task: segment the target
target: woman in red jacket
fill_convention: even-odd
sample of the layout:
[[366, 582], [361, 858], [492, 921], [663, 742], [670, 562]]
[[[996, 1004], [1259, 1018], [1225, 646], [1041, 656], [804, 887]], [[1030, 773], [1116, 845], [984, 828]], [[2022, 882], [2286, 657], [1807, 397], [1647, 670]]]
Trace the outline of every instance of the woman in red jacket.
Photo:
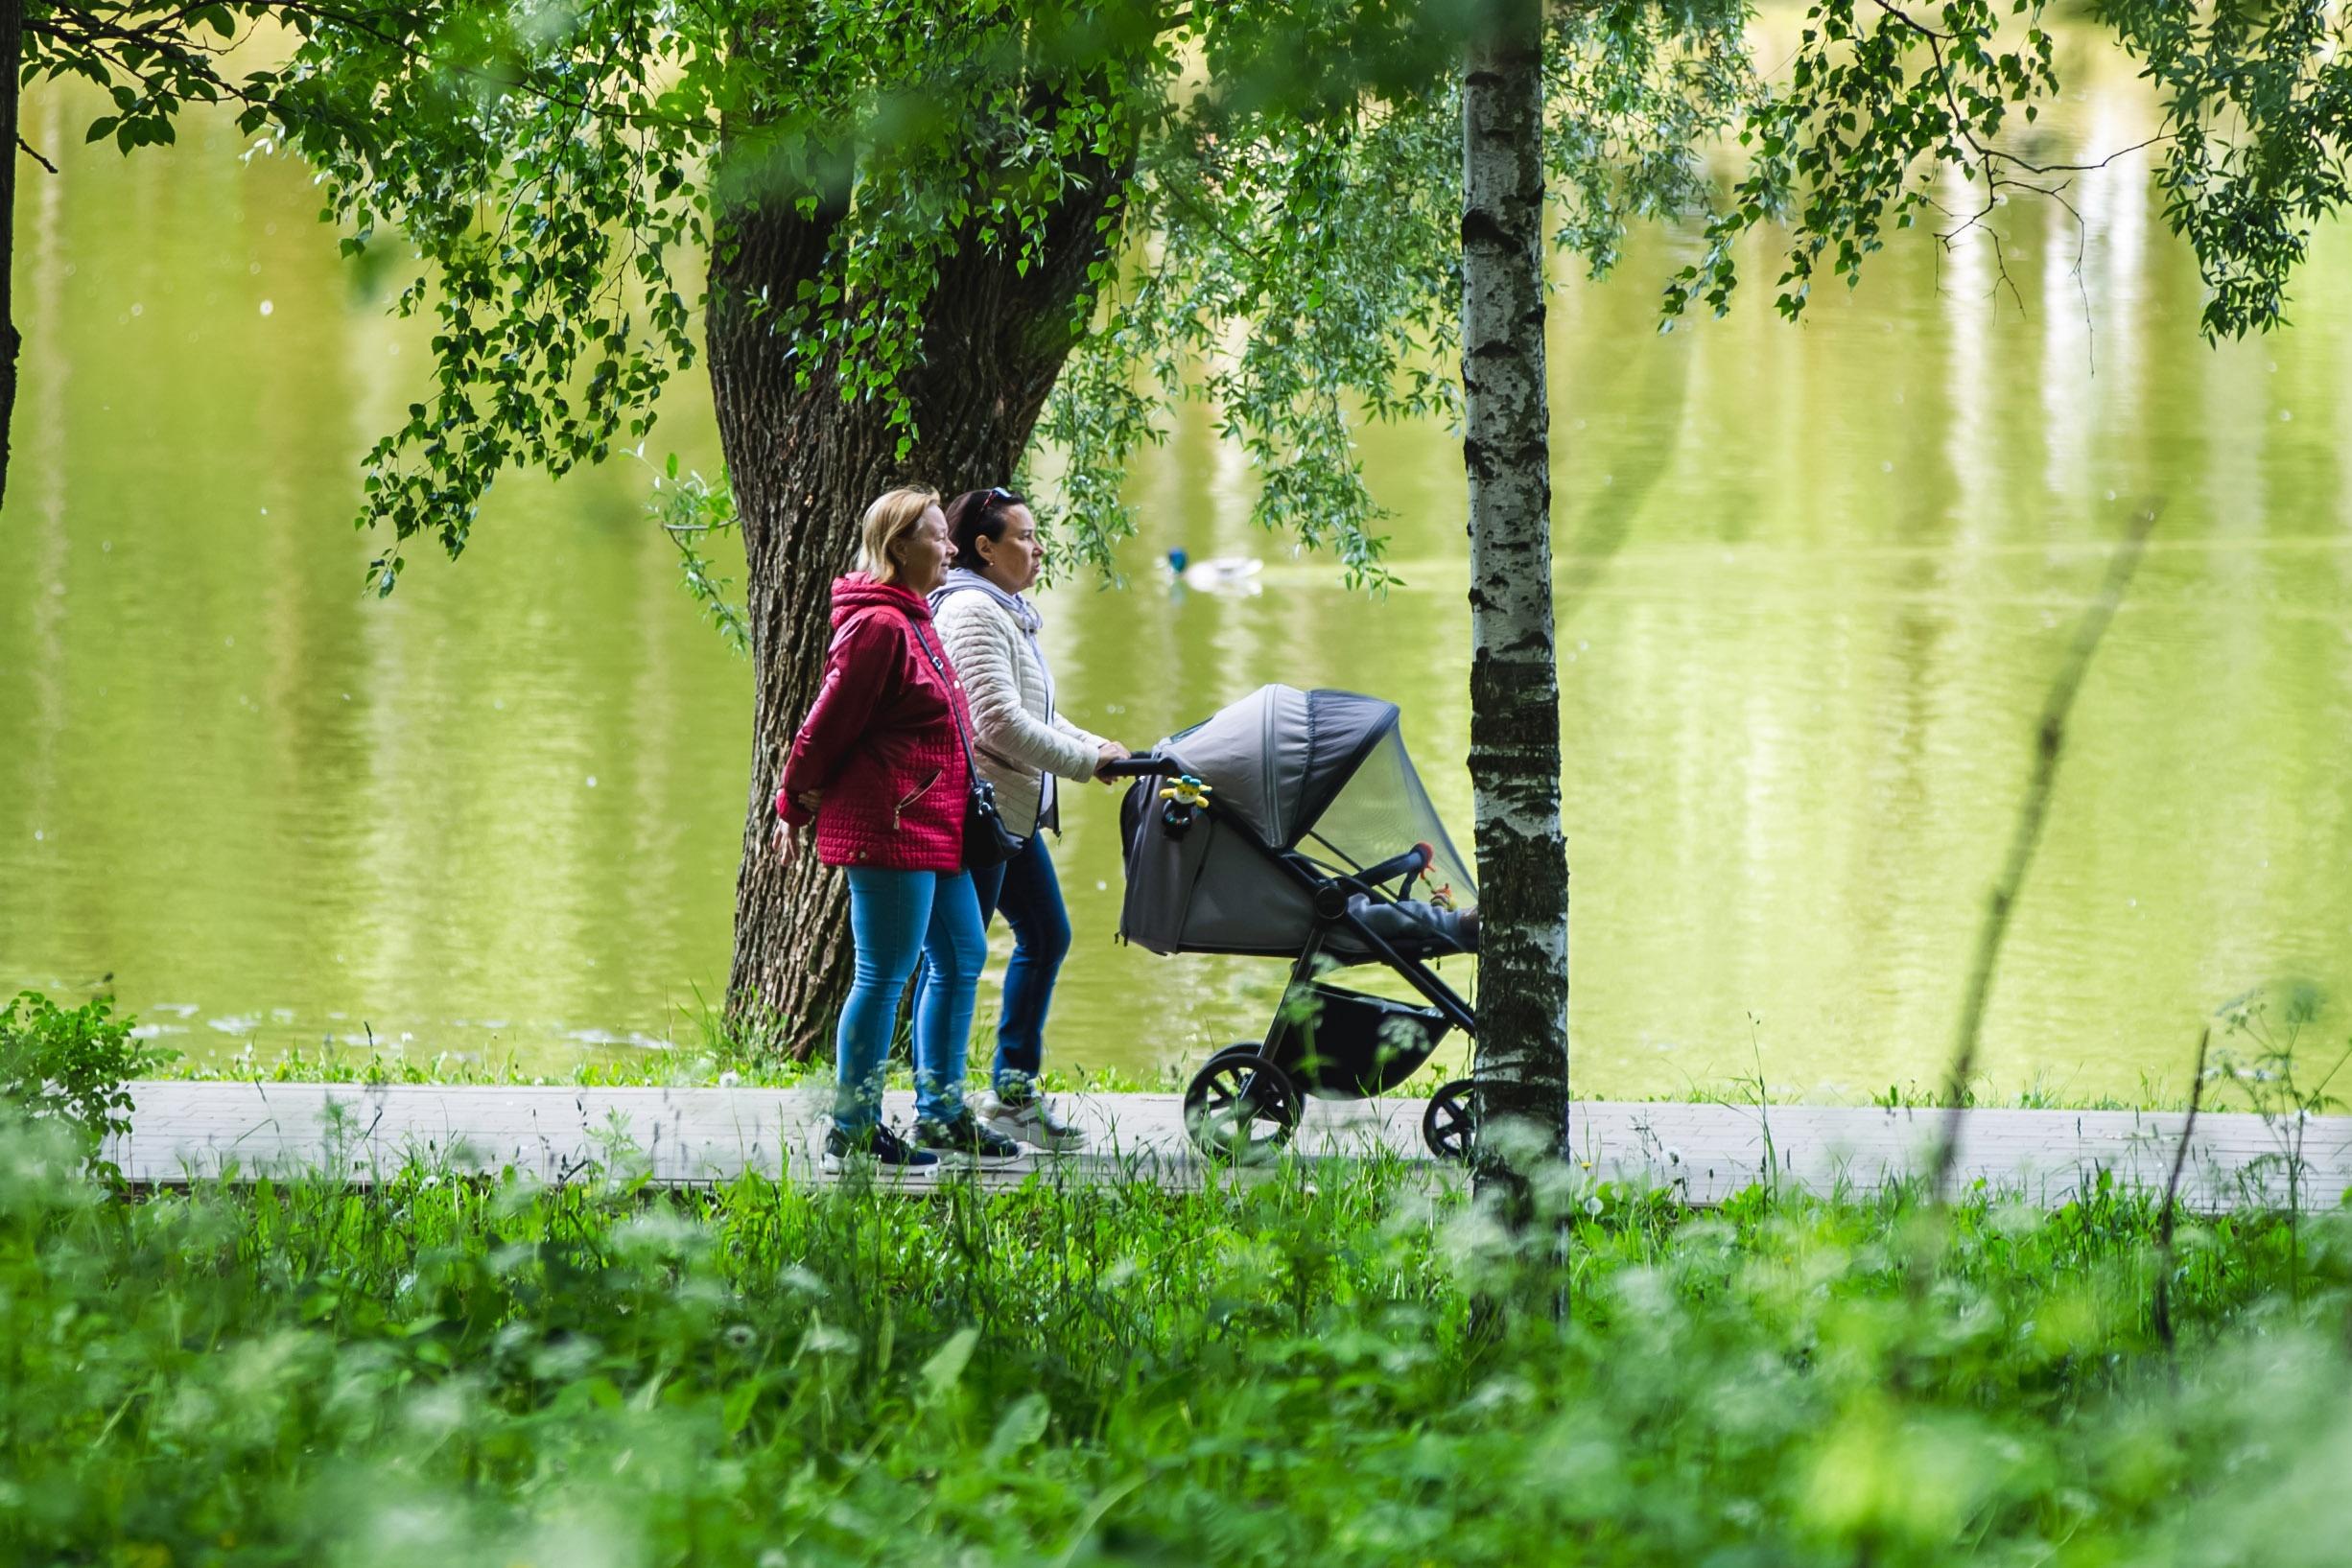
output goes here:
[[[823, 684], [792, 744], [776, 800], [782, 853], [789, 858], [811, 821], [819, 859], [847, 876], [856, 954], [854, 979], [836, 1035], [837, 1099], [824, 1152], [829, 1167], [860, 1154], [891, 1166], [933, 1165], [937, 1150], [992, 1158], [1013, 1156], [1019, 1146], [976, 1121], [962, 1099], [965, 1052], [986, 946], [972, 878], [962, 864], [962, 831], [968, 790], [966, 698], [937, 642], [926, 596], [941, 582], [953, 552], [935, 491], [902, 487], [878, 498], [863, 517], [859, 569], [835, 582], [832, 640]], [[912, 1148], [880, 1121], [882, 1084], [900, 997], [919, 956], [928, 956], [933, 982], [926, 987], [914, 1022], [918, 1121]]]

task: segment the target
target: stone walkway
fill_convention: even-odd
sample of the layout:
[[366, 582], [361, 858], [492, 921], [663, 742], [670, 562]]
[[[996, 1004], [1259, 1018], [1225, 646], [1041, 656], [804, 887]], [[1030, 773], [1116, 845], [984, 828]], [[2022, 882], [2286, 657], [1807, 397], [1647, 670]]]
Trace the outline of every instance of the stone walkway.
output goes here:
[[[332, 1171], [362, 1184], [397, 1171], [412, 1158], [472, 1171], [512, 1168], [546, 1181], [565, 1180], [598, 1165], [641, 1168], [661, 1184], [722, 1182], [747, 1171], [822, 1181], [814, 1152], [829, 1089], [483, 1088], [142, 1081], [133, 1085], [132, 1132], [109, 1153], [132, 1182], [168, 1185], [209, 1177]], [[1867, 1108], [1583, 1102], [1572, 1113], [1572, 1140], [1584, 1171], [1641, 1188], [1675, 1186], [1694, 1205], [1716, 1204], [1767, 1177], [1818, 1193], [1868, 1194], [1917, 1168], [1945, 1113]], [[2047, 1207], [2065, 1203], [2105, 1170], [2121, 1186], [2163, 1187], [2185, 1118], [2179, 1113], [1975, 1111], [1964, 1121], [1960, 1164], [1964, 1179]], [[1032, 1156], [977, 1171], [985, 1185], [1014, 1185], [1044, 1169], [1071, 1180], [1150, 1180], [1173, 1186], [1196, 1184], [1205, 1173], [1184, 1138], [1175, 1094], [1067, 1095], [1056, 1103], [1094, 1136], [1087, 1153], [1056, 1158]], [[2182, 1185], [2184, 1201], [2202, 1210], [2286, 1203], [2290, 1127], [2246, 1114], [2200, 1115]], [[1295, 1143], [1310, 1158], [1384, 1152], [1423, 1160], [1420, 1099], [1372, 1102], [1311, 1101]], [[2334, 1207], [2352, 1186], [2352, 1117], [2322, 1117], [2303, 1128], [2302, 1186], [2305, 1206]], [[911, 1095], [888, 1095], [884, 1113], [902, 1125], [911, 1119]]]

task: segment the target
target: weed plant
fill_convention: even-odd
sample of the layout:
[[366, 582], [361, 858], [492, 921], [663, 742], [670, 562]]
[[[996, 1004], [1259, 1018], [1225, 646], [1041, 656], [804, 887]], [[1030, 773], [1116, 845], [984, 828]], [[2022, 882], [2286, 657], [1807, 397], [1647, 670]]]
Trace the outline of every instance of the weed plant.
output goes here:
[[1284, 1170], [1249, 1185], [964, 1187], [914, 1202], [855, 1182], [813, 1190], [758, 1180], [677, 1192], [599, 1178], [554, 1187], [413, 1169], [378, 1189], [271, 1181], [118, 1199], [82, 1175], [80, 1142], [52, 1124], [0, 1124], [0, 1562], [545, 1566], [929, 1562], [1881, 1564], [1945, 1562], [2334, 1564], [2351, 1521], [2352, 1242], [2340, 1214], [2305, 1222], [2297, 1302], [2282, 1221], [2227, 1217], [2182, 1229], [2172, 1279], [2176, 1353], [2150, 1327], [2156, 1205], [2108, 1188], [2052, 1215], [1984, 1196], [1940, 1212], [1907, 1198], [1837, 1205], [1752, 1195], [1701, 1219], [1659, 1198], [1560, 1188], [1530, 1242], [1393, 1163]]

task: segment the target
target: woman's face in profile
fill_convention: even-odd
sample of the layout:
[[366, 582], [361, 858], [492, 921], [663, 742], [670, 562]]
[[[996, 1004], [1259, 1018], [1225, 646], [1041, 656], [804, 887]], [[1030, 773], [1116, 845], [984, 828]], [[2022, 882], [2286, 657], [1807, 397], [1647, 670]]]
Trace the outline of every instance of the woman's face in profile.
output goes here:
[[928, 506], [905, 542], [900, 573], [906, 587], [917, 594], [927, 594], [940, 586], [956, 554], [941, 509], [936, 505]]
[[1045, 553], [1033, 515], [1027, 506], [1018, 504], [1006, 507], [1000, 513], [1003, 526], [1001, 536], [976, 547], [982, 560], [964, 563], [968, 567], [979, 567], [1001, 586], [1020, 593], [1033, 585], [1041, 573]]

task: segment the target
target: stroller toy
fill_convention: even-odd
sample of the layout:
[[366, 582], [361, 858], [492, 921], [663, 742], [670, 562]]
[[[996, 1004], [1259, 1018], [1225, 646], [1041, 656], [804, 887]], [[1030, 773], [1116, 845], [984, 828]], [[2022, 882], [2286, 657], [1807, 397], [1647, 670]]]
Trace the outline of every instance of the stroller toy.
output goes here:
[[1164, 802], [1161, 815], [1163, 825], [1169, 833], [1180, 837], [1189, 830], [1199, 807], [1205, 805], [1212, 791], [1211, 786], [1189, 775], [1179, 775], [1166, 786], [1158, 791], [1159, 798]]
[[[1360, 1099], [1391, 1091], [1417, 1072], [1450, 1028], [1475, 1038], [1474, 1012], [1430, 967], [1439, 958], [1476, 950], [1476, 911], [1474, 878], [1450, 842], [1403, 745], [1397, 705], [1357, 693], [1270, 685], [1106, 772], [1136, 779], [1121, 806], [1126, 885], [1119, 935], [1156, 953], [1224, 953], [1289, 959], [1292, 976], [1264, 1038], [1217, 1050], [1189, 1082], [1184, 1100], [1187, 1134], [1205, 1156], [1241, 1160], [1262, 1158], [1289, 1139], [1302, 1115], [1305, 1095]], [[1423, 1138], [1441, 1158], [1466, 1157], [1476, 1117], [1475, 1086], [1460, 1079], [1441, 1087], [1423, 1118]], [[1425, 1006], [1337, 987], [1317, 977], [1328, 967], [1379, 962], [1406, 980]], [[1408, 897], [1418, 878], [1435, 890], [1427, 901]]]

